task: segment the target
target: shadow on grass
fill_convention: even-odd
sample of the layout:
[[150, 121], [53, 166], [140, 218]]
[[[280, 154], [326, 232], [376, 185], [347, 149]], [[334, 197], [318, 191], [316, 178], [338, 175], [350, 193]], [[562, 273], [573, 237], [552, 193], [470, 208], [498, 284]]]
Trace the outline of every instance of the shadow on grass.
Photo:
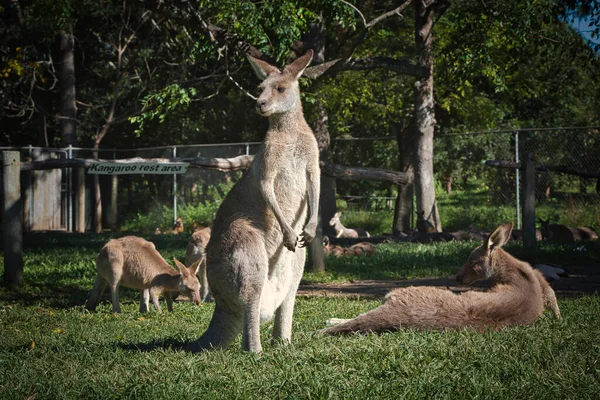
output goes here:
[[[43, 285], [26, 284], [20, 287], [12, 287], [0, 286], [0, 302], [30, 306], [38, 305], [60, 309], [65, 309], [80, 306], [84, 306], [88, 298], [92, 288], [88, 290], [72, 286], [63, 286], [59, 288]], [[125, 302], [139, 302], [139, 292], [135, 290], [121, 287], [120, 292], [121, 305]], [[106, 290], [100, 301], [101, 303], [105, 301], [110, 301], [109, 290]]]
[[128, 351], [143, 352], [150, 352], [162, 350], [182, 351], [192, 353], [198, 353], [206, 351], [210, 351], [210, 349], [204, 349], [200, 350], [191, 348], [195, 341], [182, 341], [174, 339], [164, 339], [160, 340], [155, 340], [145, 343], [132, 343], [126, 344], [120, 343], [116, 344], [118, 348]]

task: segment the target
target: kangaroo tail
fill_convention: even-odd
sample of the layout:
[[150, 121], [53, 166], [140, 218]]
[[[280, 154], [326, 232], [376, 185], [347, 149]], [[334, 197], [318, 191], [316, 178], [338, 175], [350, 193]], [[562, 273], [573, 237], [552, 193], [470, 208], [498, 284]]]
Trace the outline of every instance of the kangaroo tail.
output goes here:
[[379, 307], [366, 313], [360, 315], [355, 318], [319, 331], [319, 333], [333, 335], [345, 335], [353, 333], [359, 333], [380, 332], [397, 330], [400, 326], [399, 322], [390, 317], [390, 313], [385, 304], [384, 304]]

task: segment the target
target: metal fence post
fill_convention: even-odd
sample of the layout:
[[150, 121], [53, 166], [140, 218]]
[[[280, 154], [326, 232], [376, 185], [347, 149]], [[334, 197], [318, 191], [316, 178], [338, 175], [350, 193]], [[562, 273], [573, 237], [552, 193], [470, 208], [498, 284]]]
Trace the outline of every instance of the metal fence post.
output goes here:
[[[177, 220], [177, 174], [173, 174], [173, 197], [174, 217], [174, 224]], [[175, 159], [177, 155], [176, 146], [173, 146], [173, 159]]]
[[[517, 225], [517, 229], [521, 229], [522, 225], [521, 221], [520, 198], [520, 170], [518, 167], [516, 170], [516, 207]], [[519, 131], [517, 130], [513, 133], [515, 133], [515, 162], [519, 163]]]
[[[71, 167], [66, 169], [67, 179], [67, 228], [67, 232], [73, 232], [73, 210], [72, 187], [72, 171]], [[67, 159], [72, 159], [72, 145], [69, 143], [67, 151]]]

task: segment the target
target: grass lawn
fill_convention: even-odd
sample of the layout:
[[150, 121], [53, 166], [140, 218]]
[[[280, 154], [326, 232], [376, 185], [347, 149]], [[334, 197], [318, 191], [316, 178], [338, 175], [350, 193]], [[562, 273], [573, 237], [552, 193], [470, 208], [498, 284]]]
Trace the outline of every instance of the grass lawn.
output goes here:
[[[409, 330], [389, 334], [343, 337], [325, 337], [315, 334], [329, 317], [351, 317], [376, 307], [380, 301], [360, 299], [326, 298], [299, 298], [296, 307], [293, 338], [290, 346], [271, 345], [269, 339], [271, 325], [263, 326], [263, 354], [259, 356], [240, 352], [240, 339], [228, 350], [194, 354], [177, 350], [178, 345], [196, 339], [208, 324], [214, 305], [193, 306], [189, 303], [176, 303], [173, 313], [152, 311], [144, 316], [138, 312], [138, 292], [122, 289], [122, 315], [111, 314], [107, 292], [97, 312], [87, 312], [83, 307], [95, 275], [94, 257], [109, 236], [47, 234], [26, 236], [25, 263], [26, 284], [17, 291], [0, 287], [0, 399], [7, 399], [208, 398], [212, 399], [285, 398], [564, 398], [593, 399], [600, 393], [600, 296], [559, 299], [563, 320], [557, 321], [547, 315], [533, 325], [482, 334], [467, 330], [455, 332], [417, 332]], [[455, 273], [477, 243], [442, 243], [434, 245], [378, 245], [378, 256], [329, 261], [326, 275], [307, 274], [305, 279], [310, 282], [355, 279], [398, 279], [416, 276], [441, 276]], [[584, 250], [566, 246], [541, 247], [540, 259], [555, 262], [599, 262], [600, 252], [596, 244], [587, 244]], [[161, 236], [153, 238], [166, 259], [184, 256], [186, 238]], [[517, 255], [519, 246], [513, 245], [506, 250]]]

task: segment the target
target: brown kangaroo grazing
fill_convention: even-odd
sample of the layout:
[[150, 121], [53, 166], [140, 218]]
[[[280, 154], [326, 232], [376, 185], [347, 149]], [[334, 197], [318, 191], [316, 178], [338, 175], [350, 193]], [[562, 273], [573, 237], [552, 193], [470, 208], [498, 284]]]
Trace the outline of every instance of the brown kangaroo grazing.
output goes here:
[[434, 226], [427, 220], [424, 217], [425, 211], [420, 211], [422, 212], [416, 212], [417, 216], [417, 221], [416, 225], [417, 227], [417, 231], [420, 233], [431, 233], [436, 232], [436, 230]]
[[313, 52], [309, 51], [281, 70], [263, 61], [247, 56], [257, 76], [264, 80], [259, 86], [261, 93], [255, 106], [259, 114], [269, 118], [269, 127], [265, 138], [247, 171], [229, 192], [218, 210], [212, 229], [212, 235], [207, 247], [207, 278], [215, 303], [215, 309], [207, 331], [196, 341], [185, 347], [191, 351], [226, 347], [242, 331], [242, 349], [253, 352], [261, 352], [260, 324], [274, 318], [273, 338], [288, 342], [291, 338], [293, 312], [296, 294], [303, 272], [306, 254], [304, 247], [316, 235], [320, 184], [319, 154], [316, 140], [303, 115], [298, 79], [311, 61]]
[[195, 261], [188, 269], [176, 259], [173, 260], [179, 268], [179, 272], [172, 268], [157, 251], [154, 244], [141, 238], [133, 236], [127, 236], [122, 238], [110, 240], [101, 250], [97, 258], [97, 269], [98, 275], [86, 306], [90, 310], [96, 310], [99, 300], [107, 285], [110, 286], [112, 302], [112, 312], [121, 313], [119, 301], [119, 285], [140, 290], [141, 295], [139, 312], [147, 312], [150, 297], [156, 309], [160, 310], [158, 296], [163, 293], [167, 302], [168, 310], [172, 312], [172, 303], [171, 292], [176, 291], [185, 294], [196, 304], [200, 304], [199, 282], [196, 276], [197, 269], [202, 260]]
[[207, 279], [206, 270], [206, 260], [205, 256], [206, 254], [205, 250], [211, 236], [211, 230], [210, 226], [205, 228], [201, 229], [194, 232], [186, 250], [185, 263], [187, 265], [191, 265], [198, 260], [202, 260], [199, 269], [197, 270], [197, 274], [200, 284], [200, 297], [202, 302], [210, 301], [210, 291]]
[[341, 216], [341, 212], [337, 211], [334, 215], [329, 222], [329, 225], [333, 227], [336, 233], [336, 238], [351, 238], [366, 237], [370, 237], [370, 234], [365, 230], [361, 228], [357, 228], [353, 229], [344, 227], [340, 220]]
[[515, 258], [501, 248], [509, 240], [512, 227], [512, 222], [498, 227], [481, 246], [474, 250], [456, 278], [458, 284], [469, 285], [476, 281], [491, 278], [493, 283], [491, 289], [485, 292], [470, 291], [462, 294], [455, 294], [448, 290], [435, 287], [413, 287], [396, 289], [387, 294], [381, 306], [346, 322], [342, 320], [330, 321], [343, 323], [325, 329], [320, 332], [330, 334], [341, 334], [392, 331], [404, 328], [411, 328], [421, 330], [437, 330], [469, 328], [480, 330], [490, 329], [494, 330], [509, 326], [530, 324], [542, 315], [545, 309], [552, 309], [556, 318], [560, 318], [560, 313], [554, 292], [539, 271], [533, 269], [529, 264]]

